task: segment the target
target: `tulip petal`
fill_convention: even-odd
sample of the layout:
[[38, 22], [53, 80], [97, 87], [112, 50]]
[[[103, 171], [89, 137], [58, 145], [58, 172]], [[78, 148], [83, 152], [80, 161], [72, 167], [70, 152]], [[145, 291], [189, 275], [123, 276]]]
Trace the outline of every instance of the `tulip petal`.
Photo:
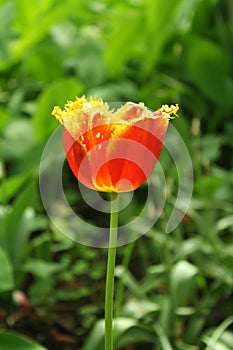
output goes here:
[[73, 102], [68, 102], [63, 112], [59, 107], [55, 107], [52, 114], [63, 123], [64, 127], [63, 142], [67, 160], [72, 171], [79, 181], [85, 186], [98, 191], [110, 192], [114, 191], [119, 192], [131, 191], [137, 188], [145, 182], [150, 175], [159, 157], [171, 114], [176, 114], [179, 105], [173, 106], [164, 105], [158, 111], [152, 112], [145, 107], [143, 103], [136, 104], [131, 102], [128, 102], [116, 111], [109, 111], [109, 106], [101, 100], [95, 99], [88, 101], [83, 97]]

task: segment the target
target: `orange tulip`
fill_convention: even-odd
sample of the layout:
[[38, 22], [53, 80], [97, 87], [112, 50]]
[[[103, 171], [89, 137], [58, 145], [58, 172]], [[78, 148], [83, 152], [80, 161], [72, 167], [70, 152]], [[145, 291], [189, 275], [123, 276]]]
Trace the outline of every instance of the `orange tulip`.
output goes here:
[[63, 143], [69, 165], [74, 174], [81, 183], [87, 187], [98, 191], [109, 192], [124, 192], [134, 190], [144, 183], [151, 173], [158, 159], [171, 115], [176, 113], [178, 109], [178, 105], [174, 106], [163, 105], [158, 111], [152, 112], [141, 103], [137, 104], [128, 102], [115, 111], [109, 109], [109, 105], [100, 99], [92, 98], [88, 101], [83, 95], [81, 98], [76, 98], [76, 101], [67, 103], [63, 111], [58, 107], [54, 107], [52, 114], [64, 125]]

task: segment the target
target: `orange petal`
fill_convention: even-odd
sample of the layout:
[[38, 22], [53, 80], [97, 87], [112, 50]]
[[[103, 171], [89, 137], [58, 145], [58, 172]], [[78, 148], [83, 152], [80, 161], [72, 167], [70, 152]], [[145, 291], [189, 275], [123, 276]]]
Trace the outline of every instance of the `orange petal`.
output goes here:
[[168, 123], [167, 119], [161, 117], [156, 119], [150, 118], [144, 119], [132, 125], [119, 123], [102, 124], [88, 131], [79, 137], [75, 142], [66, 130], [64, 133], [64, 145], [70, 167], [77, 178], [86, 186], [90, 188], [105, 192], [114, 191], [122, 192], [125, 191], [130, 191], [137, 188], [144, 183], [151, 173], [156, 163], [159, 156], [166, 131]]

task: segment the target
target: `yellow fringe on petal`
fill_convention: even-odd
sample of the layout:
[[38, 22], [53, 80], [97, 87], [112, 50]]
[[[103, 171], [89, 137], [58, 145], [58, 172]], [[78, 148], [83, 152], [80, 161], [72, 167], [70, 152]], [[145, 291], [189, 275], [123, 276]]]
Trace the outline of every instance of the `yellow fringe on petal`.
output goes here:
[[159, 109], [158, 110], [161, 114], [163, 116], [168, 119], [171, 119], [175, 117], [171, 115], [174, 114], [176, 117], [177, 115], [178, 117], [177, 112], [179, 109], [179, 108], [178, 104], [169, 106], [169, 105], [165, 104], [167, 105], [161, 105], [163, 106]]
[[64, 108], [64, 110], [61, 110], [61, 108], [57, 106], [55, 106], [52, 112], [52, 115], [56, 117], [61, 123], [64, 123], [64, 121], [70, 118], [75, 114], [82, 111], [87, 110], [94, 107], [102, 106], [104, 103], [102, 99], [97, 99], [96, 97], [92, 98], [92, 96], [89, 101], [86, 98], [84, 94], [83, 96], [79, 98], [77, 96], [75, 101], [68, 101]]

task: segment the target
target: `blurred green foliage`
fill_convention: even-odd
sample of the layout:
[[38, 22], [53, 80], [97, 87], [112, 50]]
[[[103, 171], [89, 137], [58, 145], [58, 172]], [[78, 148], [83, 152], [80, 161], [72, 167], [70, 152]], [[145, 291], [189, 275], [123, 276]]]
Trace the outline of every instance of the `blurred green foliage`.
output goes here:
[[[104, 280], [106, 251], [80, 246], [61, 235], [50, 222], [41, 203], [38, 187], [38, 169], [43, 148], [49, 136], [58, 124], [50, 115], [52, 108], [83, 94], [96, 95], [108, 101], [142, 101], [154, 110], [162, 104], [179, 102], [181, 117], [173, 122], [188, 147], [193, 163], [195, 179], [194, 192], [189, 210], [181, 225], [169, 235], [165, 235], [165, 227], [176, 198], [177, 173], [166, 150], [161, 157], [161, 164], [167, 179], [168, 192], [165, 210], [155, 228], [135, 243], [119, 249], [116, 277], [118, 282], [116, 292], [118, 318], [116, 322], [116, 349], [124, 349], [167, 350], [233, 350], [233, 292], [233, 253], [232, 150], [233, 128], [232, 118], [233, 102], [233, 60], [232, 55], [233, 33], [233, 0], [78, 0], [30, 0], [0, 0], [0, 9], [0, 328], [0, 349], [32, 349], [43, 348], [8, 330], [26, 335], [50, 349], [69, 349], [98, 350], [103, 348], [103, 321], [99, 320], [103, 315]], [[66, 192], [71, 201], [86, 214], [87, 210], [78, 192], [74, 195], [75, 180], [65, 166]], [[23, 301], [13, 297], [18, 289], [28, 300], [30, 307], [23, 306]], [[127, 215], [135, 215], [132, 209]], [[96, 223], [99, 217], [91, 217]]]

